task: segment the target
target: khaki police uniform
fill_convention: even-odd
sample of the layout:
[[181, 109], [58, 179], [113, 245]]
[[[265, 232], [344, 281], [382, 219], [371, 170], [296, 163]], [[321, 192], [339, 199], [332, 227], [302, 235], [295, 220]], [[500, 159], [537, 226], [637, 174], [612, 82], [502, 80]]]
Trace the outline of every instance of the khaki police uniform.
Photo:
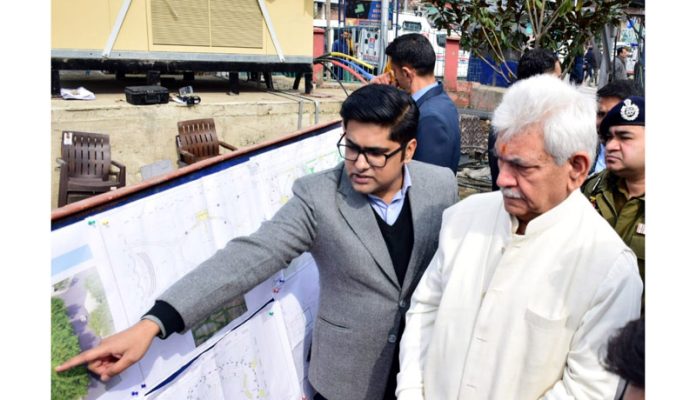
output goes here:
[[583, 184], [582, 189], [584, 195], [589, 198], [594, 207], [609, 223], [623, 240], [636, 254], [641, 278], [645, 281], [644, 269], [645, 263], [645, 194], [630, 199], [622, 179], [612, 174], [606, 169], [592, 176]]

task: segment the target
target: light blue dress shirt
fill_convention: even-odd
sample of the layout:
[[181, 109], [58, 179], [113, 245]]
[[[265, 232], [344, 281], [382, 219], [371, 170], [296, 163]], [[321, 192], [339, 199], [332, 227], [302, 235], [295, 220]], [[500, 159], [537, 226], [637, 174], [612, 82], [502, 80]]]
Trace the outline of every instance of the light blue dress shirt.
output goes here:
[[394, 224], [402, 209], [408, 189], [411, 185], [411, 178], [407, 166], [404, 165], [402, 189], [396, 193], [390, 204], [388, 204], [378, 197], [371, 194], [367, 194], [369, 203], [381, 218], [384, 221], [390, 226]]
[[426, 92], [435, 87], [440, 83], [436, 82], [423, 88], [417, 91], [416, 93], [412, 94], [412, 98], [417, 102]]
[[604, 145], [600, 145], [600, 150], [598, 156], [597, 154], [597, 159], [594, 171], [592, 171], [592, 173], [596, 173], [601, 171], [605, 169], [606, 168], [605, 159], [605, 155], [606, 151]]

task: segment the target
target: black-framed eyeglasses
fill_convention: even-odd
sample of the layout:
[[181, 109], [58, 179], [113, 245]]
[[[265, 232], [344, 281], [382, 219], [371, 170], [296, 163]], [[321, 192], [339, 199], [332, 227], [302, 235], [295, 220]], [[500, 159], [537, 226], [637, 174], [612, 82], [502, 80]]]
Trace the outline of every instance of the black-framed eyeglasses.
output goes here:
[[344, 133], [339, 140], [337, 144], [339, 155], [344, 159], [348, 161], [356, 161], [360, 155], [363, 154], [368, 164], [373, 167], [380, 168], [385, 166], [388, 160], [388, 159], [402, 151], [406, 146], [406, 144], [402, 144], [396, 149], [391, 152], [387, 153], [382, 152], [367, 148], [368, 149], [353, 145], [342, 143], [341, 142], [346, 134]]

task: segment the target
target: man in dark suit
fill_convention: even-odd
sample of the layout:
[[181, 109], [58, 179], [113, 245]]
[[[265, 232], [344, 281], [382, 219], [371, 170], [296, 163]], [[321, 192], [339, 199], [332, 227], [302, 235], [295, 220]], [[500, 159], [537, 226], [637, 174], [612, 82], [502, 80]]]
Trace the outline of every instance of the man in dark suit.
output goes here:
[[379, 76], [373, 79], [373, 83], [389, 83], [394, 84], [410, 93], [417, 103], [420, 113], [418, 125], [417, 140], [418, 146], [414, 156], [415, 160], [421, 161], [450, 168], [456, 176], [461, 150], [461, 136], [459, 124], [459, 114], [453, 102], [443, 89], [442, 84], [435, 79], [434, 72], [436, 57], [432, 46], [426, 37], [417, 33], [400, 36], [387, 46], [385, 53], [390, 58], [391, 72]]
[[155, 337], [166, 338], [174, 332], [183, 332], [235, 297], [248, 291], [287, 265], [294, 258], [307, 251], [315, 258], [319, 272], [320, 300], [312, 341], [309, 380], [318, 393], [314, 399], [394, 399], [398, 357], [398, 345], [403, 328], [403, 316], [409, 306], [411, 294], [438, 246], [438, 235], [443, 210], [458, 201], [456, 179], [447, 169], [411, 160], [416, 149], [415, 134], [418, 122], [418, 108], [408, 94], [388, 85], [367, 85], [357, 90], [346, 99], [341, 109], [345, 132], [337, 145], [344, 162], [331, 169], [298, 179], [293, 186], [293, 197], [252, 235], [234, 239], [163, 293], [142, 319], [132, 327], [102, 341], [100, 345], [73, 358], [56, 369], [62, 371], [84, 363], [103, 380], [108, 380], [142, 358]]

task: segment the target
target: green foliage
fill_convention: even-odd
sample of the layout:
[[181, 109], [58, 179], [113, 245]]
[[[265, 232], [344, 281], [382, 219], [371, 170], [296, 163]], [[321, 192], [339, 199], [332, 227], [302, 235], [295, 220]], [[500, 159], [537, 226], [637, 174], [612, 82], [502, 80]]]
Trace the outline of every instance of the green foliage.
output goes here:
[[100, 303], [98, 307], [93, 311], [89, 315], [88, 325], [94, 334], [100, 337], [104, 337], [110, 335], [114, 329], [111, 328], [112, 324], [112, 321], [108, 310], [106, 304]]
[[94, 272], [85, 277], [84, 286], [86, 290], [90, 292], [93, 296], [98, 298], [103, 297], [103, 288], [99, 279], [98, 275]]
[[60, 291], [65, 289], [68, 288], [70, 283], [71, 283], [71, 279], [69, 278], [67, 278], [53, 285], [54, 287], [54, 291]]
[[97, 275], [89, 275], [85, 281], [85, 287], [92, 297], [98, 304], [96, 308], [89, 314], [88, 326], [95, 335], [102, 337], [107, 336], [114, 332], [113, 323], [106, 301], [102, 285]]
[[64, 302], [58, 298], [51, 298], [51, 318], [52, 322], [51, 331], [51, 399], [69, 400], [82, 398], [86, 395], [89, 383], [88, 371], [82, 366], [59, 374], [54, 371], [55, 366], [80, 353], [80, 349], [78, 339], [75, 334], [68, 318]]
[[[585, 43], [599, 32], [605, 24], [616, 24], [622, 19], [630, 0], [436, 0], [432, 0], [427, 9], [428, 16], [438, 28], [458, 31], [461, 46], [483, 60], [489, 55], [498, 64], [510, 59], [518, 59], [528, 45], [547, 48], [566, 56], [564, 62], [564, 70], [568, 69], [572, 62], [573, 55], [581, 54]], [[531, 26], [532, 34], [530, 38], [526, 33], [527, 26]]]

